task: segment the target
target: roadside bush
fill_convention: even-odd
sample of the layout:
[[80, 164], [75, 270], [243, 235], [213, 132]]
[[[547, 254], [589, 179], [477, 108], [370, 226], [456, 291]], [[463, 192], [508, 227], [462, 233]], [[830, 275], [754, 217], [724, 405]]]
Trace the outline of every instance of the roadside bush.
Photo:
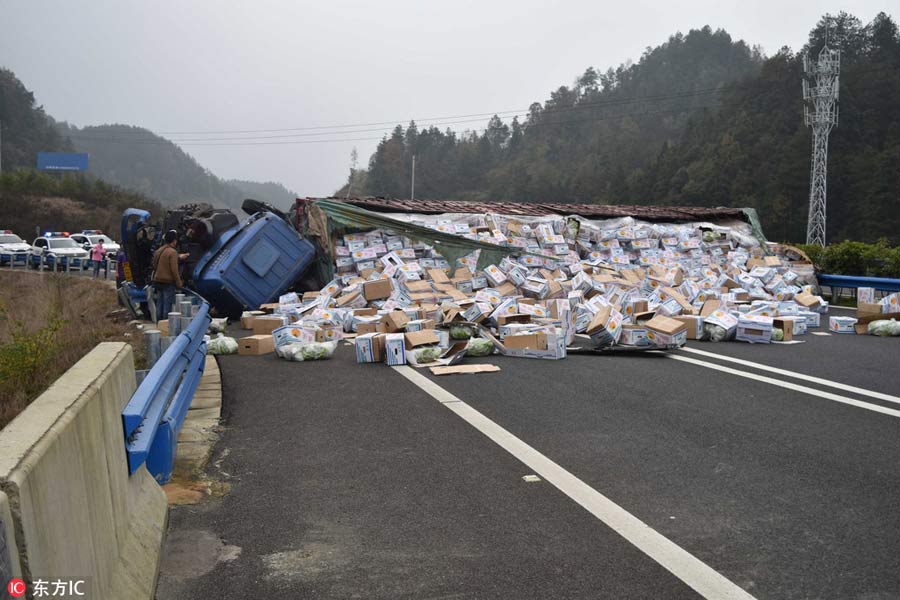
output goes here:
[[41, 275], [33, 272], [0, 270], [0, 428], [2, 428], [100, 341], [123, 341], [132, 343], [137, 364], [142, 361], [143, 346], [133, 333], [127, 313], [117, 307], [115, 289], [106, 283], [84, 277], [55, 274]]
[[882, 239], [873, 245], [860, 242], [845, 241], [823, 247], [816, 245], [802, 245], [798, 246], [808, 255], [819, 272], [843, 275], [894, 278], [900, 278], [900, 247], [890, 247], [886, 240]]

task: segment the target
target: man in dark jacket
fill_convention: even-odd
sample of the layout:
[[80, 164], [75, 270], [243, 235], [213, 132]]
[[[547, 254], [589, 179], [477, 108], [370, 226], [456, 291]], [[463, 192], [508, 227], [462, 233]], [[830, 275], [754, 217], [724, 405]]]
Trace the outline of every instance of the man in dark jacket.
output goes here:
[[167, 232], [164, 237], [164, 243], [155, 253], [153, 259], [153, 285], [156, 291], [156, 314], [157, 320], [165, 319], [172, 308], [176, 290], [183, 287], [179, 266], [179, 256], [176, 249], [177, 241], [177, 233], [173, 230]]

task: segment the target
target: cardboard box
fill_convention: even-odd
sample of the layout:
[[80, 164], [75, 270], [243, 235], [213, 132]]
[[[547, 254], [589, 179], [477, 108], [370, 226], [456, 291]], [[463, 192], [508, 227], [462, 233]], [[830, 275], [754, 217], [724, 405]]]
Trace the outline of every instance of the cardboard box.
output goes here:
[[875, 304], [875, 289], [870, 287], [861, 287], [857, 289], [857, 297], [858, 303], [864, 303]]
[[264, 316], [266, 314], [262, 311], [248, 311], [243, 313], [240, 321], [242, 330], [243, 329], [249, 330], [253, 328], [252, 324], [254, 319], [260, 316]]
[[773, 318], [755, 315], [742, 315], [738, 320], [738, 324], [735, 339], [738, 341], [743, 341], [751, 343], [770, 343], [772, 338]]
[[435, 321], [431, 319], [418, 319], [416, 320], [412, 320], [408, 322], [405, 327], [405, 331], [409, 333], [412, 332], [416, 332], [424, 330], [433, 330], [435, 327]]
[[409, 316], [404, 312], [399, 310], [395, 310], [390, 312], [382, 318], [382, 322], [385, 326], [385, 331], [388, 333], [395, 333], [404, 331], [406, 324], [410, 321]]
[[432, 329], [423, 330], [414, 332], [409, 332], [405, 334], [405, 344], [407, 351], [422, 346], [438, 345], [440, 341], [436, 331]]
[[497, 324], [499, 328], [508, 324], [526, 324], [531, 323], [531, 315], [521, 314], [516, 313], [516, 314], [501, 315], [497, 317]]
[[782, 330], [783, 334], [783, 342], [792, 341], [796, 332], [797, 326], [798, 324], [802, 324], [803, 331], [805, 332], [805, 320], [798, 317], [777, 317], [773, 319], [773, 327]]
[[882, 314], [882, 305], [878, 303], [874, 303], [859, 301], [857, 308], [857, 312], [859, 315], [878, 314]]
[[270, 333], [265, 335], [253, 335], [238, 339], [238, 354], [243, 355], [262, 355], [274, 352], [275, 344], [275, 340]]
[[275, 330], [287, 324], [282, 317], [267, 316], [255, 317], [252, 323], [252, 328], [254, 335], [270, 335]]
[[811, 310], [819, 307], [822, 302], [821, 298], [805, 292], [803, 292], [794, 296], [794, 301], [801, 306]]
[[379, 363], [385, 361], [385, 335], [381, 333], [366, 333], [368, 334], [358, 335], [355, 342], [357, 363]]
[[829, 318], [829, 331], [836, 333], [856, 333], [855, 325], [857, 324], [858, 319], [851, 317], [833, 316]]
[[385, 346], [385, 355], [387, 364], [393, 366], [406, 365], [406, 354], [405, 335], [401, 333], [389, 333], [384, 336]]
[[524, 334], [510, 335], [506, 336], [503, 341], [503, 346], [507, 349], [511, 350], [520, 349], [530, 349], [543, 350], [547, 348], [547, 342], [546, 333], [542, 332], [533, 332]]
[[702, 340], [704, 332], [705, 317], [694, 315], [680, 315], [672, 318], [678, 321], [684, 323], [686, 327], [686, 335], [688, 340]]
[[815, 312], [804, 310], [798, 313], [798, 315], [804, 318], [806, 322], [808, 328], [819, 327], [821, 323], [820, 324], [820, 319], [821, 315]]
[[359, 289], [357, 289], [343, 295], [336, 299], [336, 306], [339, 308], [365, 308], [367, 301]]
[[652, 345], [648, 337], [647, 327], [628, 324], [623, 324], [619, 343], [623, 345], [639, 347], [646, 347]]
[[493, 306], [488, 303], [477, 302], [477, 303], [471, 305], [463, 314], [463, 319], [469, 322], [477, 323], [486, 319], [490, 315], [493, 310]]
[[657, 315], [643, 325], [647, 330], [647, 336], [649, 340], [654, 346], [671, 348], [682, 346], [686, 342], [687, 336], [687, 327], [684, 323], [669, 317]]
[[719, 299], [710, 299], [703, 302], [700, 312], [700, 316], [706, 317], [710, 315], [717, 310], [722, 309], [722, 304]]
[[381, 333], [387, 333], [387, 326], [380, 320], [376, 322], [361, 322], [357, 324], [356, 331], [358, 334]]
[[392, 280], [388, 278], [384, 278], [366, 282], [363, 285], [363, 295], [365, 300], [369, 301], [389, 298], [393, 290]]
[[[169, 332], [168, 319], [163, 319], [157, 322], [157, 328], [160, 332], [161, 337], [169, 337]], [[242, 320], [243, 323], [243, 317]]]
[[604, 306], [597, 311], [586, 329], [586, 333], [590, 336], [592, 340], [597, 347], [601, 347], [614, 345], [620, 339], [623, 316], [619, 311], [610, 306]]

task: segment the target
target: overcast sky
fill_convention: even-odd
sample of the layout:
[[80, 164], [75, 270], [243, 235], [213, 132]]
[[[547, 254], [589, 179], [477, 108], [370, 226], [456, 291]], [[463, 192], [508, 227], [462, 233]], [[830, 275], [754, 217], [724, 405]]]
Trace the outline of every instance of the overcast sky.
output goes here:
[[[221, 177], [279, 181], [305, 197], [332, 194], [346, 179], [352, 147], [357, 146], [362, 167], [383, 133], [377, 125], [312, 131], [279, 131], [238, 134], [166, 134], [170, 132], [216, 132], [236, 130], [268, 130], [420, 120], [527, 108], [531, 102], [545, 100], [552, 89], [569, 84], [590, 65], [602, 69], [639, 58], [645, 48], [663, 43], [671, 33], [711, 25], [772, 53], [785, 44], [798, 50], [822, 13], [846, 10], [868, 23], [879, 11], [891, 12], [896, 0], [840, 2], [685, 0], [680, 2], [618, 1], [432, 1], [252, 0], [0, 0], [0, 65], [12, 69], [52, 117], [81, 126], [115, 122], [143, 126], [174, 139], [305, 135], [251, 140], [265, 145], [181, 145], [203, 165]], [[483, 128], [486, 118], [452, 125], [456, 129]], [[324, 143], [270, 144], [316, 140]]]

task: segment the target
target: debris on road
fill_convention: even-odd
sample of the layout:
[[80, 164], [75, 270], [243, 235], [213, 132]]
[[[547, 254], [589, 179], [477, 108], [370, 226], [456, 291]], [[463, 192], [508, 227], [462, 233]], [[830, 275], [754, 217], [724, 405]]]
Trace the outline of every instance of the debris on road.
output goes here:
[[487, 364], [480, 364], [478, 365], [464, 365], [448, 366], [430, 367], [430, 371], [435, 375], [466, 374], [473, 374], [491, 372], [497, 372], [501, 370], [499, 366]]
[[508, 356], [557, 360], [566, 358], [568, 349], [586, 345], [595, 350], [620, 348], [638, 351], [678, 348], [689, 340], [736, 341], [755, 343], [790, 340], [818, 325], [829, 304], [817, 294], [810, 264], [793, 262], [782, 248], [760, 240], [750, 223], [734, 219], [726, 223], [694, 222], [658, 223], [629, 218], [594, 220], [572, 215], [511, 216], [489, 213], [429, 214], [378, 214], [345, 205], [331, 216], [346, 229], [330, 228], [329, 264], [322, 265], [332, 278], [321, 290], [281, 295], [278, 303], [259, 307], [268, 314], [243, 313], [241, 324], [258, 335], [272, 334], [277, 354], [339, 340], [346, 334], [355, 334], [357, 363], [440, 365], [452, 343], [463, 340], [468, 356], [484, 356], [495, 352]]
[[894, 336], [900, 336], [900, 322], [894, 319], [889, 320], [878, 320], [868, 323], [866, 331], [869, 334], [883, 337]]

